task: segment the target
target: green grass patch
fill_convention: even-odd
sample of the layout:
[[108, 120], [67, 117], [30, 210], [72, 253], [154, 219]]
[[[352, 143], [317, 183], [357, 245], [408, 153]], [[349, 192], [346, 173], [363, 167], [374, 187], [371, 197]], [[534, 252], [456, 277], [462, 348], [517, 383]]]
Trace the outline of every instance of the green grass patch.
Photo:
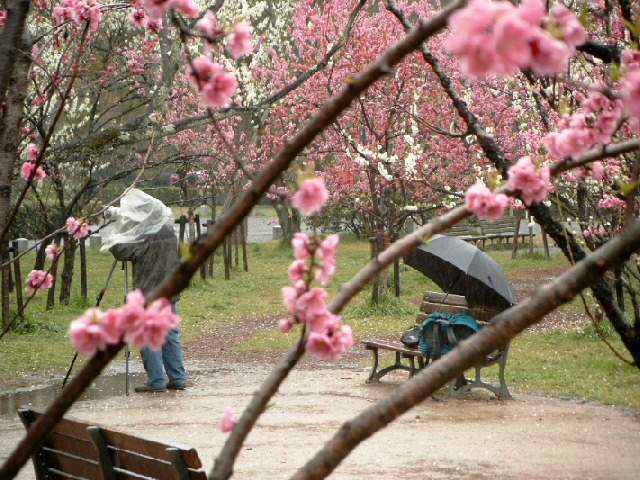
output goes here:
[[[580, 332], [529, 334], [517, 338], [512, 344], [507, 371], [509, 386], [517, 390], [570, 396], [640, 408], [640, 376], [638, 370], [625, 365], [611, 353], [589, 327]], [[285, 336], [277, 330], [275, 319], [286, 314], [281, 297], [281, 288], [289, 284], [287, 268], [292, 259], [291, 249], [278, 242], [249, 246], [249, 273], [235, 267], [228, 282], [224, 280], [221, 258], [216, 256], [214, 277], [204, 282], [196, 275], [191, 287], [182, 294], [179, 306], [183, 321], [182, 328], [183, 338], [188, 340], [224, 322], [231, 323], [239, 319], [274, 317], [273, 327], [257, 333], [236, 347], [238, 351], [279, 352], [287, 350], [298, 336], [293, 332]], [[72, 300], [68, 306], [57, 306], [51, 311], [45, 311], [46, 294], [38, 295], [17, 330], [0, 341], [0, 374], [6, 383], [30, 382], [29, 378], [63, 374], [74, 353], [66, 334], [70, 321], [81, 314], [103, 287], [113, 260], [111, 254], [89, 249], [89, 300], [80, 299], [78, 271], [75, 278]], [[438, 290], [436, 286], [422, 274], [401, 264], [401, 297], [386, 295], [377, 307], [370, 303], [371, 291], [366, 287], [343, 312], [344, 321], [350, 325], [358, 339], [379, 336], [397, 336], [414, 323], [421, 298], [427, 290]], [[344, 235], [338, 253], [338, 270], [329, 289], [331, 297], [370, 259], [369, 243]], [[551, 268], [569, 266], [558, 253], [549, 258], [538, 254], [521, 253], [514, 261], [510, 251], [493, 251], [489, 253], [502, 265], [509, 277], [525, 272], [529, 275]], [[117, 269], [103, 303], [104, 308], [121, 305], [124, 295], [124, 278], [122, 270]], [[33, 264], [33, 256], [27, 256], [22, 263], [24, 272], [28, 272]], [[578, 308], [572, 305], [563, 308]]]

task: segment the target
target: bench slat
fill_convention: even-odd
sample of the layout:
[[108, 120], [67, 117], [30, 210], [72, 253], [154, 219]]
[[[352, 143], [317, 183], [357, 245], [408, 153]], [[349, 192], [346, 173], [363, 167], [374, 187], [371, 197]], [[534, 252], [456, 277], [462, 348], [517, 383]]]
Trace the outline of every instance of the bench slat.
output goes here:
[[467, 302], [465, 297], [460, 295], [440, 293], [438, 292], [428, 292], [423, 296], [423, 301], [428, 302], [450, 305], [467, 306]]
[[173, 480], [177, 477], [174, 467], [169, 462], [159, 460], [155, 458], [143, 456], [129, 451], [116, 449], [109, 447], [108, 450], [111, 457], [112, 465], [117, 468], [141, 475], [153, 478], [159, 480]]
[[362, 341], [366, 348], [371, 349], [380, 348], [388, 350], [394, 351], [413, 356], [425, 356], [417, 349], [412, 349], [399, 342], [393, 342], [381, 340], [374, 339]]
[[89, 480], [102, 480], [102, 473], [97, 462], [88, 460], [70, 455], [51, 449], [48, 447], [43, 447], [46, 456], [50, 467], [77, 477]]
[[98, 462], [98, 456], [94, 445], [90, 442], [58, 433], [54, 432], [48, 436], [44, 444], [45, 446], [50, 447], [56, 450], [75, 455], [75, 456]]
[[[104, 439], [108, 446], [114, 447], [121, 450], [126, 450], [137, 453], [144, 456], [158, 459], [170, 462], [171, 459], [166, 449], [173, 446], [154, 441], [144, 439], [130, 435], [106, 429], [102, 429]], [[194, 449], [187, 449], [176, 446], [180, 451], [181, 457], [188, 468], [200, 469], [202, 465], [197, 453]]]

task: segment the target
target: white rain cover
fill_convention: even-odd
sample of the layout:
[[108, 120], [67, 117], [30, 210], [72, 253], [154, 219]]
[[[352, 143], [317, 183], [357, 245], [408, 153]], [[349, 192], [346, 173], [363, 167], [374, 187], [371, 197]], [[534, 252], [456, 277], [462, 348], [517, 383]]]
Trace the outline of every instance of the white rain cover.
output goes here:
[[111, 208], [113, 222], [101, 230], [102, 244], [101, 251], [108, 251], [113, 245], [127, 243], [136, 243], [142, 241], [144, 236], [156, 233], [166, 224], [173, 226], [173, 217], [171, 209], [155, 198], [138, 189], [131, 189], [120, 199], [120, 209]]

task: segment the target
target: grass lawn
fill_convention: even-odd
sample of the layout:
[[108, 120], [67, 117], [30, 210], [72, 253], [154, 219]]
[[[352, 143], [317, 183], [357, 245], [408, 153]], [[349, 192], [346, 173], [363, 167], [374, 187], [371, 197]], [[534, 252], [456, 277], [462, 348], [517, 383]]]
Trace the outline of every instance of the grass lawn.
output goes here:
[[[571, 396], [640, 408], [640, 371], [622, 364], [596, 337], [574, 332], [551, 332], [543, 334], [526, 334], [513, 341], [507, 370], [509, 385], [518, 390]], [[193, 338], [214, 325], [239, 319], [284, 315], [280, 289], [288, 284], [287, 267], [292, 258], [290, 250], [274, 242], [250, 246], [249, 257], [250, 272], [233, 271], [231, 280], [224, 281], [219, 257], [214, 278], [204, 282], [197, 277], [180, 299], [180, 311], [183, 318], [182, 332], [185, 339]], [[69, 322], [91, 304], [105, 281], [113, 260], [110, 254], [89, 249], [89, 302], [79, 299], [79, 281], [74, 284], [74, 299], [70, 306], [57, 306], [50, 313], [44, 310], [45, 296], [38, 296], [28, 311], [27, 319], [20, 327], [21, 333], [12, 333], [0, 341], [0, 375], [7, 384], [25, 383], [35, 376], [42, 378], [63, 373], [74, 352], [65, 334]], [[363, 292], [344, 312], [345, 321], [350, 324], [358, 338], [377, 335], [396, 335], [413, 323], [417, 310], [417, 304], [425, 290], [438, 290], [427, 278], [412, 269], [401, 266], [402, 294], [399, 299], [389, 298], [375, 309], [369, 305], [369, 291]], [[330, 289], [332, 294], [362, 266], [369, 256], [369, 245], [346, 236], [342, 241], [338, 255], [338, 271]], [[565, 260], [558, 255], [551, 258], [523, 255], [512, 261], [510, 251], [489, 252], [504, 268], [508, 276], [566, 265]], [[259, 332], [235, 348], [240, 351], [281, 351], [286, 349], [295, 336], [281, 334], [276, 328], [274, 319], [274, 328]], [[122, 271], [117, 269], [102, 306], [108, 307], [120, 304], [123, 298], [124, 282]], [[29, 271], [33, 260], [31, 256], [23, 261], [23, 270]], [[578, 308], [575, 303], [562, 308]]]

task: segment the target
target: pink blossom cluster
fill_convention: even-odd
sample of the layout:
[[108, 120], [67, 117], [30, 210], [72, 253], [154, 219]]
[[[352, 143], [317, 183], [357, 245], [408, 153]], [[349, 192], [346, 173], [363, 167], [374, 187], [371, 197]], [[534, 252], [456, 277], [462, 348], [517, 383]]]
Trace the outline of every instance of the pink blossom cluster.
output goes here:
[[222, 432], [227, 433], [231, 432], [237, 425], [238, 422], [236, 418], [234, 410], [230, 407], [226, 407], [223, 412], [223, 415], [218, 425], [219, 428]]
[[219, 26], [215, 14], [211, 11], [209, 9], [201, 19], [197, 21], [195, 25], [196, 31], [202, 35], [206, 37], [207, 41], [212, 42], [216, 40], [219, 36], [223, 34], [223, 30]]
[[545, 75], [560, 73], [566, 66], [577, 45], [583, 44], [586, 39], [586, 32], [573, 13], [561, 5], [555, 6], [547, 17], [543, 0], [524, 0], [517, 7], [506, 1], [472, 0], [467, 7], [458, 11], [451, 16], [449, 23], [451, 33], [446, 42], [446, 48], [453, 54], [459, 57], [464, 73], [475, 78], [489, 74], [507, 75], [523, 68], [530, 68], [538, 74]]
[[67, 21], [71, 22], [75, 24], [80, 24], [84, 22], [89, 22], [91, 32], [95, 32], [99, 26], [101, 19], [101, 5], [95, 0], [61, 0], [58, 6], [53, 9], [53, 17], [56, 24], [61, 24]]
[[166, 11], [173, 9], [179, 11], [181, 14], [191, 18], [199, 17], [199, 8], [193, 0], [135, 0], [132, 4], [137, 10], [143, 10], [152, 21], [161, 21]]
[[41, 167], [36, 164], [39, 153], [38, 147], [35, 144], [31, 143], [27, 146], [27, 160], [21, 165], [20, 177], [26, 181], [32, 181], [34, 180], [39, 181], [46, 178], [47, 174]]
[[235, 77], [232, 73], [225, 71], [221, 65], [213, 62], [205, 56], [197, 57], [192, 63], [192, 67], [189, 69], [190, 79], [200, 93], [203, 104], [208, 107], [223, 107], [229, 104], [237, 88], [237, 82]]
[[68, 233], [72, 235], [78, 241], [82, 239], [87, 237], [89, 233], [89, 225], [83, 220], [79, 220], [74, 217], [69, 217], [66, 222], [67, 228]]
[[32, 270], [28, 275], [27, 280], [27, 284], [26, 289], [27, 293], [32, 293], [37, 291], [40, 289], [50, 289], [53, 284], [53, 276], [49, 273], [43, 270]]
[[328, 199], [328, 195], [324, 180], [321, 178], [306, 179], [293, 196], [291, 200], [292, 205], [303, 213], [304, 215], [308, 216], [320, 211]]
[[252, 31], [250, 26], [245, 23], [236, 24], [232, 33], [227, 39], [227, 44], [234, 59], [237, 59], [252, 51], [251, 36]]
[[607, 233], [606, 228], [605, 230], [604, 226], [600, 225], [599, 227], [590, 226], [586, 228], [583, 232], [583, 236], [586, 238], [592, 238], [597, 236], [602, 237], [604, 237]]
[[473, 213], [480, 218], [491, 220], [496, 220], [503, 217], [505, 209], [509, 204], [509, 200], [507, 196], [501, 193], [496, 193], [492, 191], [482, 182], [478, 181], [466, 192], [466, 204], [468, 209]]
[[598, 201], [598, 208], [609, 209], [617, 209], [622, 210], [626, 208], [627, 204], [624, 200], [619, 198], [612, 195], [607, 195]]
[[636, 50], [625, 50], [622, 54], [622, 64], [625, 74], [621, 81], [620, 90], [620, 94], [625, 103], [626, 110], [630, 117], [636, 119], [640, 118], [640, 51]]
[[7, 21], [7, 11], [3, 9], [0, 9], [0, 30], [3, 29]]
[[553, 191], [553, 186], [550, 181], [550, 172], [548, 167], [542, 167], [538, 169], [534, 164], [528, 155], [519, 159], [517, 163], [509, 168], [507, 186], [510, 189], [519, 191], [521, 200], [528, 206], [532, 204], [542, 202], [549, 192]]
[[354, 343], [350, 327], [342, 324], [341, 316], [329, 312], [326, 301], [328, 294], [324, 288], [310, 288], [310, 284], [314, 275], [324, 285], [328, 284], [330, 278], [335, 272], [337, 246], [339, 241], [338, 235], [332, 235], [326, 238], [321, 242], [311, 241], [305, 233], [297, 233], [292, 241], [295, 259], [290, 266], [288, 272], [293, 285], [282, 289], [283, 298], [291, 317], [281, 320], [279, 325], [282, 332], [288, 332], [295, 323], [305, 323], [309, 331], [306, 346], [307, 351], [322, 359], [337, 359]]
[[546, 136], [544, 143], [551, 156], [560, 161], [570, 158], [575, 159], [593, 147], [610, 143], [613, 135], [617, 128], [622, 114], [622, 101], [610, 98], [594, 88], [582, 102], [581, 106], [572, 116], [564, 115], [559, 124], [561, 130], [550, 134]]
[[21, 167], [20, 174], [21, 178], [28, 182], [34, 180], [39, 181], [43, 179], [47, 176], [46, 172], [39, 166], [35, 163], [30, 161], [25, 161]]
[[117, 345], [121, 340], [140, 349], [148, 346], [155, 350], [161, 349], [170, 330], [177, 327], [180, 322], [179, 316], [174, 313], [171, 303], [163, 298], [155, 301], [146, 309], [144, 296], [139, 289], [128, 294], [126, 304], [122, 307], [103, 312], [97, 308], [92, 308], [86, 311], [82, 316], [71, 323], [69, 332], [73, 345], [79, 353], [88, 356], [92, 356], [98, 351], [103, 351], [110, 345]]
[[50, 243], [45, 249], [45, 253], [47, 257], [48, 258], [52, 261], [56, 260], [56, 259], [60, 254], [62, 251], [61, 247], [59, 246], [55, 243]]

